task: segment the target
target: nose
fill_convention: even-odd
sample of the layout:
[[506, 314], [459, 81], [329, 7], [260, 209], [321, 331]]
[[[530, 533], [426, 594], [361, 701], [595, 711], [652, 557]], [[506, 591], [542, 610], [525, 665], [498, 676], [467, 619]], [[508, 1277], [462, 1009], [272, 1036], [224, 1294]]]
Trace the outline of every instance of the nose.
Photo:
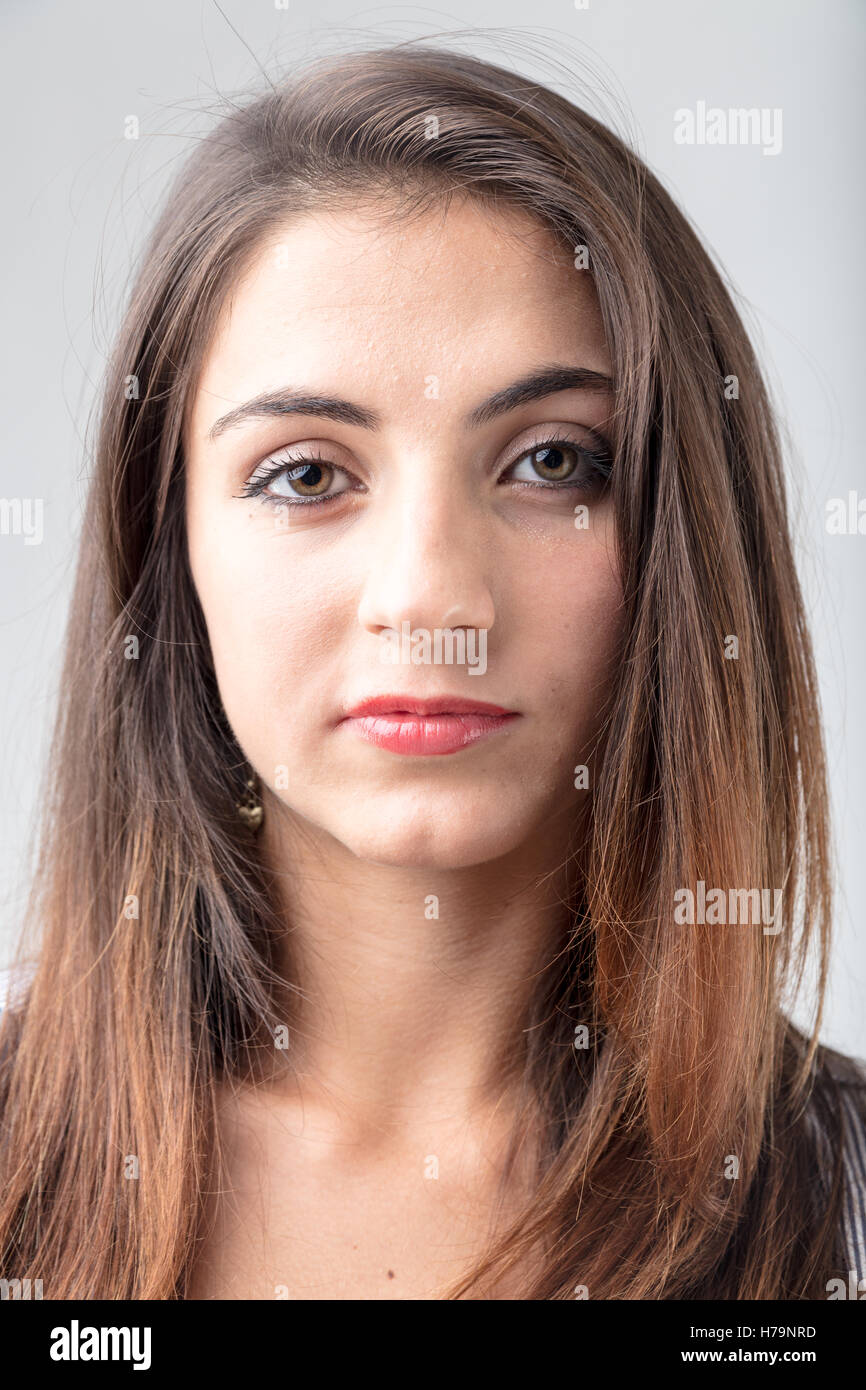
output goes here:
[[452, 486], [432, 487], [428, 482], [409, 482], [382, 513], [371, 540], [370, 561], [358, 608], [358, 619], [365, 630], [378, 637], [386, 630], [400, 631], [403, 623], [408, 621], [413, 629], [473, 628], [490, 630], [495, 622], [494, 599], [486, 571], [488, 552], [484, 542], [482, 521], [466, 495]]

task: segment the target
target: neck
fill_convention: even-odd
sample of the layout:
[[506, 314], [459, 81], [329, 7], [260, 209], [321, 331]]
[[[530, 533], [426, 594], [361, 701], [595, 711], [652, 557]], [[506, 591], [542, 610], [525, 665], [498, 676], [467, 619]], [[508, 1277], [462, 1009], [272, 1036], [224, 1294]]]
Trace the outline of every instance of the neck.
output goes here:
[[543, 976], [562, 947], [568, 919], [568, 826], [556, 837], [550, 830], [503, 858], [459, 870], [385, 866], [358, 859], [339, 842], [271, 800], [262, 833], [263, 853], [275, 882], [286, 927], [279, 970], [290, 986], [300, 987], [293, 997], [290, 1042], [293, 1083], [310, 1103], [324, 1102], [360, 1131], [448, 1118], [459, 1123], [497, 1112], [520, 1071], [529, 1007]]

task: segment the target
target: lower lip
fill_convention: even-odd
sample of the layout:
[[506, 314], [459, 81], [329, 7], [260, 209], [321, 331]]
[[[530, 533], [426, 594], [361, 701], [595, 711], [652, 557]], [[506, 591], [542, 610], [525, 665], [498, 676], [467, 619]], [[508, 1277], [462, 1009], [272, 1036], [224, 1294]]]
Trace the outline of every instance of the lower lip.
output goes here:
[[514, 714], [495, 715], [485, 714], [441, 714], [425, 716], [396, 712], [392, 714], [348, 718], [345, 722], [364, 740], [388, 751], [411, 756], [445, 755], [457, 752], [504, 729], [518, 716]]

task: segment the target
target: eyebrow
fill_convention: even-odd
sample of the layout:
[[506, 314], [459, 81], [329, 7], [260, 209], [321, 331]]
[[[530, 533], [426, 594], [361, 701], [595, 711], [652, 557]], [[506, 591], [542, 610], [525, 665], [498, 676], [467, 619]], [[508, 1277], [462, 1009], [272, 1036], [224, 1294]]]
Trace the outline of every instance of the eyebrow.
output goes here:
[[[272, 392], [266, 392], [235, 408], [221, 417], [211, 426], [207, 438], [214, 439], [247, 420], [273, 416], [310, 415], [372, 430], [380, 429], [384, 421], [379, 413], [341, 398], [309, 393], [288, 387]], [[614, 389], [611, 377], [587, 368], [553, 364], [532, 372], [486, 398], [463, 419], [467, 428], [476, 428], [524, 404], [565, 390], [608, 391]]]

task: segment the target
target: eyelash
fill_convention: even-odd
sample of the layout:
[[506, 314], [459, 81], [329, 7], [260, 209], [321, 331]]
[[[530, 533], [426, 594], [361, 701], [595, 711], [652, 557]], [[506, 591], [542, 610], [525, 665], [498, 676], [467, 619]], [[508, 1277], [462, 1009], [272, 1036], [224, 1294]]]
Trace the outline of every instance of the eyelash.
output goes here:
[[[306, 464], [324, 463], [338, 473], [347, 475], [348, 471], [333, 463], [320, 453], [298, 454], [287, 451], [278, 456], [269, 456], [245, 483], [240, 495], [244, 498], [261, 497], [264, 502], [277, 506], [319, 506], [336, 501], [346, 493], [358, 489], [348, 488], [340, 492], [319, 497], [297, 497], [277, 496], [266, 492], [268, 485], [285, 472]], [[565, 446], [587, 461], [596, 472], [597, 477], [579, 482], [568, 479], [560, 481], [539, 479], [536, 483], [517, 480], [518, 486], [542, 490], [586, 489], [594, 484], [606, 486], [612, 470], [612, 458], [610, 448], [603, 442], [597, 447], [580, 444], [556, 434], [535, 441], [507, 466], [505, 473], [509, 472], [531, 455], [550, 449]]]

